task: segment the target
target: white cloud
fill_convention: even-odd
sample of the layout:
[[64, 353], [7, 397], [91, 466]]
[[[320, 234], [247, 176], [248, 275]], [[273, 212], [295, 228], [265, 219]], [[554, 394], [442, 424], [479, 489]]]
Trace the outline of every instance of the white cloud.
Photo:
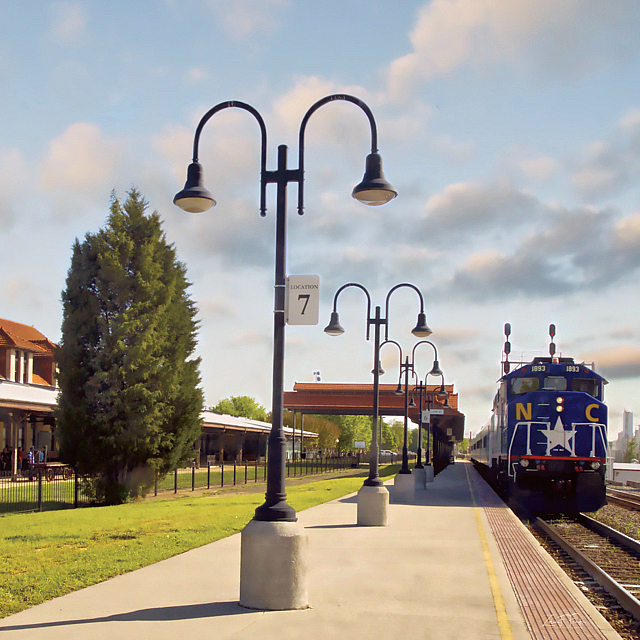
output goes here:
[[54, 2], [50, 7], [51, 22], [50, 27], [50, 37], [59, 44], [66, 45], [78, 45], [83, 43], [85, 39], [85, 31], [88, 21], [84, 6], [80, 3], [66, 2]]
[[56, 192], [67, 190], [89, 194], [99, 192], [103, 198], [105, 190], [110, 190], [115, 187], [115, 173], [122, 154], [120, 143], [103, 135], [98, 126], [92, 123], [82, 122], [70, 125], [61, 136], [51, 141], [49, 152], [42, 165], [40, 184], [45, 191]]
[[[283, 135], [297, 136], [302, 121], [306, 113], [318, 100], [333, 94], [347, 94], [356, 96], [372, 108], [367, 91], [361, 86], [347, 86], [316, 76], [298, 77], [293, 88], [275, 101], [273, 109], [276, 123]], [[343, 106], [339, 118], [333, 113], [330, 105], [325, 105], [311, 116], [305, 137], [305, 142], [322, 141], [330, 140], [349, 148], [361, 148], [364, 139], [369, 140], [369, 128], [366, 116], [357, 106], [345, 105], [345, 101], [339, 101]]]
[[447, 186], [441, 193], [432, 195], [428, 200], [426, 206], [426, 214], [424, 218], [425, 228], [431, 234], [440, 237], [444, 234], [460, 238], [484, 229], [494, 228], [503, 223], [508, 223], [511, 227], [532, 221], [540, 207], [538, 199], [530, 194], [517, 189], [505, 180], [499, 180], [492, 184], [474, 183], [457, 183]]
[[543, 181], [548, 179], [554, 175], [559, 169], [559, 164], [556, 159], [545, 156], [540, 156], [533, 158], [523, 159], [520, 163], [521, 171], [528, 177]]
[[613, 0], [604, 12], [601, 0], [433, 0], [420, 9], [416, 24], [410, 36], [413, 51], [393, 61], [389, 67], [388, 86], [392, 100], [409, 101], [420, 82], [448, 74], [462, 65], [470, 64], [481, 68], [496, 62], [533, 67], [545, 73], [574, 75], [598, 67], [611, 58], [627, 55], [631, 47], [628, 43], [629, 38], [634, 38], [640, 17], [640, 8], [636, 0]]
[[234, 0], [230, 2], [226, 0], [209, 0], [209, 5], [215, 15], [232, 38], [238, 40], [245, 40], [259, 33], [276, 31], [280, 25], [278, 16], [291, 5], [290, 0]]

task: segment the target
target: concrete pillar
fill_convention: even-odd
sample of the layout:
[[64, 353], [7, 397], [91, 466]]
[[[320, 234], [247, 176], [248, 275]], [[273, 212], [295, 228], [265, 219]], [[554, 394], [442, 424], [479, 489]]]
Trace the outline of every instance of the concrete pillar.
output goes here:
[[414, 478], [415, 490], [426, 490], [427, 474], [425, 468], [415, 468], [411, 471]]
[[278, 611], [276, 610], [308, 609], [307, 562], [308, 537], [304, 528], [299, 522], [271, 522], [252, 519], [242, 531], [241, 540], [240, 606], [252, 609]]
[[365, 485], [359, 490], [357, 498], [357, 524], [361, 526], [388, 526], [388, 518], [389, 492], [385, 486], [370, 486]]
[[414, 476], [411, 473], [405, 474], [398, 473], [394, 478], [393, 499], [394, 502], [400, 502], [409, 501], [413, 499], [416, 489]]

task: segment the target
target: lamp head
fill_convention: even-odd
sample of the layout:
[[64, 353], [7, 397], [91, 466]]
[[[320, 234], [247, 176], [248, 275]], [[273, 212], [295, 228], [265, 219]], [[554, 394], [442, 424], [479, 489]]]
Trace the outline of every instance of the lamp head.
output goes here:
[[438, 360], [434, 360], [432, 370], [428, 373], [431, 375], [438, 376], [442, 376], [443, 374], [442, 370], [440, 369]]
[[445, 388], [444, 383], [436, 393], [437, 397], [441, 399], [445, 399], [445, 401], [449, 401], [448, 400], [449, 395]]
[[411, 396], [408, 403], [408, 407], [414, 408], [417, 406], [413, 397], [414, 396]]
[[395, 390], [394, 394], [400, 396], [404, 395], [404, 390], [403, 390], [401, 382], [399, 382], [398, 385], [397, 389]]
[[345, 331], [339, 322], [339, 313], [335, 311], [331, 313], [331, 317], [329, 325], [325, 327], [324, 332], [332, 336], [337, 336], [343, 334]]
[[184, 188], [174, 197], [173, 202], [182, 209], [190, 213], [202, 213], [217, 204], [212, 195], [203, 185], [202, 167], [199, 162], [193, 162], [188, 166], [187, 179]]
[[417, 324], [411, 332], [414, 335], [419, 338], [428, 337], [432, 332], [426, 323], [426, 314], [422, 312], [418, 314]]
[[[383, 375], [385, 372], [382, 367], [380, 361], [378, 361], [378, 375]], [[375, 373], [375, 369], [370, 372], [373, 374]]]
[[382, 170], [382, 163], [381, 156], [377, 153], [372, 153], [367, 156], [366, 161], [365, 173], [362, 181], [352, 190], [352, 197], [366, 205], [375, 206], [386, 204], [398, 195], [396, 191], [391, 184], [387, 182]]

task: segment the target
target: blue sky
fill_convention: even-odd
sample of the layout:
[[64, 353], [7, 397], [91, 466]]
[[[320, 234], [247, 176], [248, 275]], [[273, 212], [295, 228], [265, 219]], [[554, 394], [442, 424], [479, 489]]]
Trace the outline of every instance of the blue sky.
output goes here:
[[[5, 249], [0, 253], [2, 317], [34, 325], [55, 341], [60, 337], [62, 291], [74, 241], [104, 225], [112, 189], [122, 198], [134, 184], [163, 218], [166, 234], [187, 266], [201, 322], [199, 353], [207, 405], [230, 395], [251, 395], [270, 409], [275, 191], [269, 187], [267, 219], [258, 216], [259, 138], [256, 122], [245, 111], [228, 109], [212, 118], [202, 134], [201, 155], [207, 185], [219, 204], [203, 215], [187, 215], [172, 204], [173, 195], [183, 187], [196, 124], [209, 107], [226, 100], [247, 101], [263, 115], [268, 131], [267, 168], [275, 168], [278, 144], [289, 145], [289, 167], [297, 167], [297, 135], [303, 115], [316, 100], [333, 93], [350, 93], [367, 102], [375, 115], [386, 176], [401, 195], [385, 207], [365, 208], [349, 196], [361, 178], [370, 141], [366, 116], [351, 103], [330, 103], [313, 114], [306, 131], [305, 216], [295, 214], [296, 188], [290, 185], [288, 273], [321, 276], [320, 325], [287, 327], [285, 387], [312, 379], [318, 369], [324, 382], [369, 382], [373, 347], [365, 338], [365, 300], [354, 289], [340, 297], [339, 310], [346, 334], [336, 339], [323, 334], [336, 288], [351, 280], [365, 285], [379, 306], [395, 283], [410, 282], [421, 288], [447, 383], [455, 383], [468, 430], [476, 431], [488, 417], [497, 379], [505, 322], [511, 322], [514, 357], [546, 354], [548, 324], [556, 323], [561, 354], [592, 362], [607, 378], [612, 433], [620, 430], [623, 408], [640, 413], [640, 89], [640, 4], [635, 0], [346, 0], [318, 3], [299, 0], [139, 0], [135, 2], [0, 0], [0, 215]], [[389, 334], [409, 352], [418, 300], [411, 291], [401, 289], [391, 296]], [[398, 350], [383, 349], [384, 382], [397, 382]], [[429, 346], [416, 350], [416, 370], [423, 377], [432, 365]]]

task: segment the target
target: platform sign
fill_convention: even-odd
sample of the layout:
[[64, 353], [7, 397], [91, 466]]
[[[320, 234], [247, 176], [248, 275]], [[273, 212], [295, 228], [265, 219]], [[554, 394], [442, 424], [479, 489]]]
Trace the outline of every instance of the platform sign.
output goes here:
[[423, 410], [422, 413], [422, 422], [429, 422], [431, 416], [434, 415], [444, 415], [444, 409], [432, 409], [430, 410]]
[[315, 275], [303, 275], [301, 276], [287, 276], [286, 281], [285, 312], [285, 322], [290, 325], [314, 325], [318, 324], [319, 314], [319, 276]]
[[364, 441], [355, 440], [354, 443], [354, 449], [365, 449], [366, 447], [366, 442]]

